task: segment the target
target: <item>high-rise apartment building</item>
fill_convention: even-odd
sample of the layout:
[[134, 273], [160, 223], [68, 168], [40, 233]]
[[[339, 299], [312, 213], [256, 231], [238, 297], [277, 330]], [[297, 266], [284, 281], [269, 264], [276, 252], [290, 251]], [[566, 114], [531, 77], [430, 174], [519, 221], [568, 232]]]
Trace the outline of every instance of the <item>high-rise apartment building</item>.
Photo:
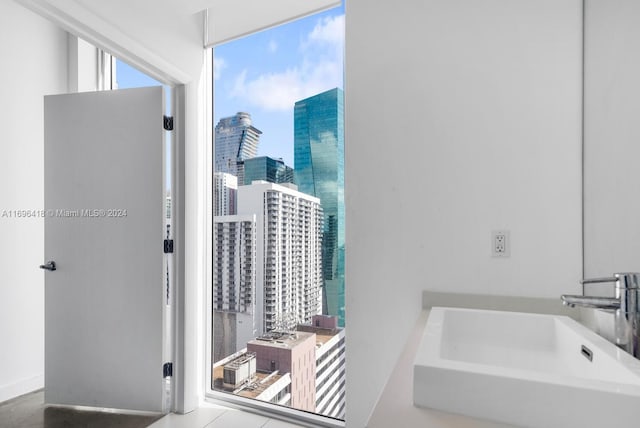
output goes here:
[[214, 216], [224, 216], [236, 214], [237, 208], [237, 195], [238, 181], [236, 176], [225, 172], [214, 172]]
[[214, 361], [218, 361], [244, 347], [247, 341], [252, 339], [258, 335], [260, 321], [256, 316], [256, 307], [258, 303], [256, 299], [256, 216], [252, 215], [238, 216], [240, 215], [214, 217], [214, 241], [215, 249], [213, 263], [213, 293], [212, 300], [214, 316]]
[[344, 280], [344, 223], [345, 219], [344, 202], [344, 97], [342, 89], [336, 88], [295, 103], [294, 114], [294, 157], [295, 181], [300, 191], [314, 196], [320, 199], [324, 214], [323, 245], [322, 251], [324, 287], [325, 313], [338, 316], [340, 326], [344, 326], [345, 287]]
[[292, 168], [286, 165], [282, 159], [276, 159], [266, 156], [262, 156], [244, 160], [244, 185], [250, 184], [256, 180], [262, 180], [273, 183], [294, 183], [294, 172]]
[[259, 137], [263, 133], [252, 125], [250, 113], [238, 112], [236, 115], [220, 119], [219, 123], [215, 126], [215, 154], [214, 171], [229, 173], [238, 177], [238, 184], [244, 184], [242, 166], [242, 161], [256, 156], [259, 142]]
[[293, 184], [281, 185], [264, 181], [254, 181], [251, 185], [241, 186], [238, 190], [238, 215], [256, 215], [256, 299], [258, 303], [256, 307], [257, 318], [262, 321], [260, 333], [265, 333], [277, 329], [293, 329], [298, 323], [309, 323], [314, 315], [320, 314], [322, 310], [321, 290], [322, 282], [322, 236], [323, 214], [318, 198], [299, 192]]
[[298, 325], [296, 331], [316, 334], [315, 368], [316, 412], [328, 416], [340, 419], [345, 419], [346, 409], [346, 366], [345, 329], [337, 326], [337, 317], [318, 315], [313, 317], [310, 324]]

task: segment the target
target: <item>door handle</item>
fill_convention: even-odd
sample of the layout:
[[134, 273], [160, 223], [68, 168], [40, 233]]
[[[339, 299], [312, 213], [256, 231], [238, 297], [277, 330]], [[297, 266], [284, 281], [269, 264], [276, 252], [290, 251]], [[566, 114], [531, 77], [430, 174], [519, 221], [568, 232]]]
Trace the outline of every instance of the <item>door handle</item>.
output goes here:
[[48, 261], [46, 264], [42, 265], [39, 266], [39, 268], [51, 271], [55, 271], [56, 269], [56, 263], [53, 261]]

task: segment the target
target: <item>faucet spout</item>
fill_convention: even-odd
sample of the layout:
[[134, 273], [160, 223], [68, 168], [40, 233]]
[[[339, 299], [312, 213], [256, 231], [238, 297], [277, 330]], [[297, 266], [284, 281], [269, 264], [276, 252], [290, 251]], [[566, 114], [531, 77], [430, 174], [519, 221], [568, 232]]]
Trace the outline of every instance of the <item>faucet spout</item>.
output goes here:
[[564, 305], [571, 307], [577, 306], [607, 310], [615, 310], [620, 308], [621, 302], [619, 298], [596, 297], [576, 295], [562, 295], [561, 299]]
[[640, 273], [616, 273], [612, 277], [588, 279], [583, 280], [582, 284], [614, 282], [615, 298], [585, 296], [581, 295], [561, 295], [563, 304], [571, 307], [580, 306], [605, 310], [614, 310], [615, 344], [640, 360]]

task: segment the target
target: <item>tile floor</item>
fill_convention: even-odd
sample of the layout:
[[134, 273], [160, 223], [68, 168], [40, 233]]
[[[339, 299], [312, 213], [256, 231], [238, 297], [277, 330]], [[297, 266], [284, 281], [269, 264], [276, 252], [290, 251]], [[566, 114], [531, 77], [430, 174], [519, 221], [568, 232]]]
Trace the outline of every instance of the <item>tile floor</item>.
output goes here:
[[203, 407], [185, 415], [170, 414], [152, 424], [149, 428], [298, 428], [301, 426], [290, 423], [243, 411], [234, 409], [220, 408], [209, 408]]

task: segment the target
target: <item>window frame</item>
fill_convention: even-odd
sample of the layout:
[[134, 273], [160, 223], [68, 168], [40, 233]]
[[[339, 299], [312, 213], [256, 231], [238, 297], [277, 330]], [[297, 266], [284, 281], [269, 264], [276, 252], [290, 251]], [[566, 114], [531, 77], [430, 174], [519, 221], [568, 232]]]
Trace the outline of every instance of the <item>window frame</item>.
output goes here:
[[[221, 405], [240, 410], [247, 411], [308, 427], [342, 428], [346, 427], [346, 421], [319, 414], [255, 399], [247, 398], [220, 391], [214, 390], [212, 386], [213, 346], [213, 257], [216, 246], [214, 240], [213, 220], [214, 188], [214, 135], [213, 131], [214, 101], [214, 82], [213, 78], [215, 45], [205, 49], [206, 74], [204, 87], [206, 100], [205, 116], [206, 136], [206, 189], [204, 197], [206, 204], [204, 208], [206, 212], [204, 228], [206, 232], [205, 237], [205, 281], [203, 293], [204, 302], [200, 306], [204, 312], [202, 316], [204, 340], [204, 382], [204, 399], [206, 403]], [[248, 36], [258, 31], [243, 35]]]

